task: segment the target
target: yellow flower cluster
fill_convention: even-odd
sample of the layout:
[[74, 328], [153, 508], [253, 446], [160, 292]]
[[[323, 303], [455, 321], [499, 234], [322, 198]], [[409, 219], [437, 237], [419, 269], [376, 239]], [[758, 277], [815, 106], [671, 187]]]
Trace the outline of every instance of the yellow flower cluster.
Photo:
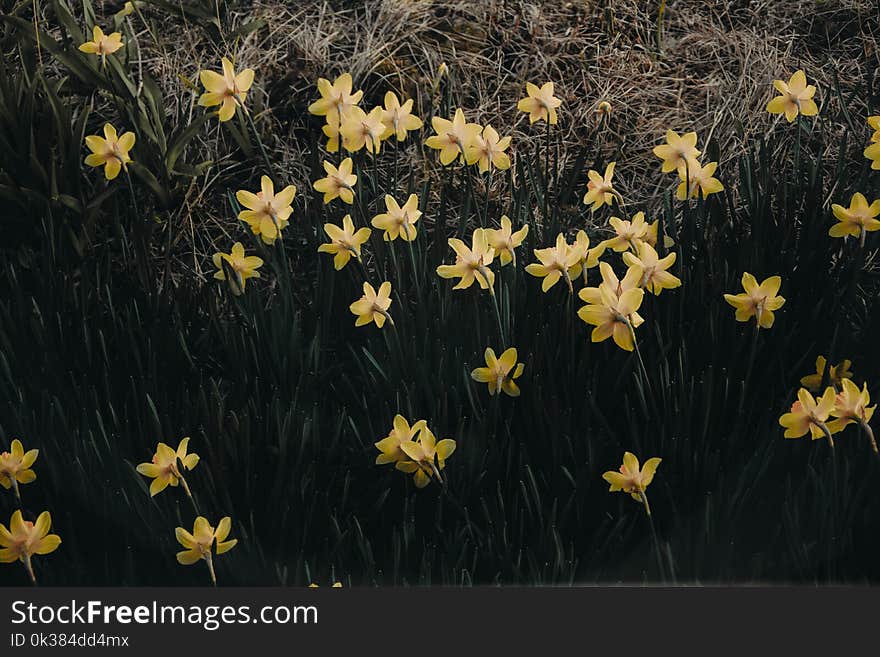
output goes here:
[[376, 458], [376, 464], [394, 464], [396, 469], [407, 474], [413, 474], [416, 487], [423, 488], [433, 479], [439, 483], [443, 483], [441, 472], [445, 467], [445, 462], [455, 450], [456, 442], [450, 438], [438, 441], [425, 420], [419, 420], [411, 426], [405, 418], [399, 414], [394, 417], [392, 428], [387, 436], [374, 444], [380, 453]]
[[[871, 399], [866, 382], [860, 389], [852, 379], [851, 362], [847, 360], [829, 368], [826, 357], [819, 355], [816, 360], [816, 372], [801, 378], [800, 382], [803, 387], [798, 390], [797, 397], [789, 412], [779, 417], [779, 424], [785, 428], [784, 438], [799, 438], [809, 433], [813, 440], [826, 438], [830, 446], [834, 447], [833, 436], [851, 424], [857, 425], [866, 436], [874, 452], [878, 454], [878, 447], [869, 423], [877, 406], [869, 406]], [[815, 397], [811, 393], [821, 391], [823, 384], [826, 388], [821, 396]]]
[[[35, 522], [24, 519], [21, 508], [12, 514], [8, 528], [0, 522], [0, 563], [11, 563], [18, 561], [22, 563], [32, 583], [37, 584], [32, 559], [33, 555], [45, 555], [57, 550], [61, 543], [59, 535], [48, 533], [51, 527], [51, 515], [47, 510], [40, 513]], [[18, 439], [12, 439], [10, 450], [0, 453], [0, 485], [7, 490], [12, 489], [16, 504], [21, 507], [22, 502], [19, 486], [33, 482], [36, 478], [36, 473], [32, 468], [39, 454], [39, 449], [24, 450], [22, 442]]]
[[864, 156], [872, 162], [871, 167], [874, 170], [880, 170], [880, 115], [868, 117], [867, 122], [869, 126], [874, 132], [870, 138], [870, 142], [868, 146], [864, 151]]
[[191, 565], [204, 560], [208, 568], [212, 584], [217, 586], [217, 580], [213, 556], [225, 553], [237, 545], [237, 539], [227, 540], [231, 527], [231, 519], [227, 516], [222, 518], [215, 529], [206, 518], [199, 514], [197, 503], [182, 472], [191, 471], [200, 463], [200, 455], [188, 451], [190, 437], [183, 437], [176, 450], [163, 442], [159, 442], [150, 462], [139, 464], [136, 469], [138, 473], [152, 480], [149, 491], [153, 498], [169, 486], [174, 487], [181, 486], [192, 504], [197, 514], [192, 533], [181, 527], [175, 528], [175, 537], [184, 549], [176, 554], [176, 560], [183, 565]]

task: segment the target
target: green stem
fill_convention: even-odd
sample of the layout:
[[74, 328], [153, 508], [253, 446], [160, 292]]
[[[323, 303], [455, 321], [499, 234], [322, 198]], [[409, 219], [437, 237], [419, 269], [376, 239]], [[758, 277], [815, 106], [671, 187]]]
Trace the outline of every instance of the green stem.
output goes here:
[[253, 120], [251, 113], [245, 108], [241, 106], [242, 111], [245, 115], [249, 126], [257, 142], [264, 163], [273, 181], [277, 179], [275, 171], [259, 133]]

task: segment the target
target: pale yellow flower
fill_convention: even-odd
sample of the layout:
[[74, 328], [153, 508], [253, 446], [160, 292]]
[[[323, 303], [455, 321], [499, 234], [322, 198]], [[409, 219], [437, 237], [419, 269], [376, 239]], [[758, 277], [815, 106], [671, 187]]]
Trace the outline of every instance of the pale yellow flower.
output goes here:
[[221, 122], [230, 120], [235, 113], [236, 108], [240, 106], [244, 108], [247, 94], [253, 83], [255, 74], [253, 69], [246, 68], [236, 75], [232, 62], [228, 58], [222, 57], [222, 74], [208, 70], [201, 70], [199, 79], [206, 90], [200, 97], [198, 102], [200, 106], [210, 107], [220, 105], [218, 117]]
[[404, 205], [400, 206], [391, 194], [386, 194], [385, 201], [387, 212], [376, 215], [370, 222], [373, 226], [384, 231], [383, 237], [385, 241], [393, 241], [398, 237], [407, 242], [414, 240], [417, 235], [417, 229], [415, 225], [423, 213], [418, 209], [419, 200], [416, 194], [411, 194]]
[[766, 109], [770, 114], [784, 114], [788, 122], [793, 122], [798, 115], [813, 116], [818, 114], [818, 107], [812, 99], [816, 91], [815, 86], [807, 84], [806, 76], [803, 70], [797, 70], [787, 83], [781, 80], [774, 80], [773, 85], [781, 95], [774, 98], [767, 104]]
[[551, 125], [556, 125], [558, 118], [556, 110], [561, 106], [562, 101], [554, 96], [554, 82], [547, 82], [540, 87], [528, 81], [526, 85], [527, 97], [520, 100], [517, 106], [519, 110], [529, 114], [530, 125], [540, 120], [546, 121]]
[[325, 205], [336, 198], [340, 198], [343, 202], [352, 205], [354, 200], [353, 190], [358, 178], [353, 172], [353, 162], [351, 158], [345, 158], [340, 164], [338, 169], [329, 162], [323, 161], [323, 167], [328, 176], [316, 181], [313, 185], [314, 189], [324, 194], [323, 201]]

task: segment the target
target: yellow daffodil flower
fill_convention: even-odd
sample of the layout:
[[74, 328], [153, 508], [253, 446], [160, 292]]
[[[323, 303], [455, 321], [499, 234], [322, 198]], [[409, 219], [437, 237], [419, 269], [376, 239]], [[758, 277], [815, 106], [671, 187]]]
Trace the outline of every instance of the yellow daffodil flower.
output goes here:
[[17, 510], [12, 514], [8, 530], [4, 525], [0, 523], [0, 563], [11, 563], [17, 561], [21, 561], [25, 567], [32, 582], [36, 583], [31, 559], [33, 555], [45, 555], [55, 551], [62, 544], [59, 535], [48, 533], [51, 527], [51, 514], [47, 511], [42, 512], [37, 518], [36, 522], [24, 521], [21, 510]]
[[493, 261], [495, 253], [489, 242], [487, 230], [480, 228], [474, 230], [472, 237], [472, 245], [470, 249], [462, 240], [455, 238], [450, 238], [447, 243], [456, 252], [456, 260], [454, 265], [439, 265], [436, 270], [439, 276], [446, 279], [457, 277], [461, 279], [452, 289], [465, 289], [470, 287], [476, 279], [482, 289], [487, 289], [494, 295], [494, 273], [489, 267]]
[[243, 190], [236, 191], [236, 198], [241, 205], [247, 208], [238, 214], [238, 218], [248, 224], [254, 234], [260, 236], [263, 242], [267, 244], [273, 244], [280, 235], [280, 231], [288, 225], [288, 220], [292, 212], [292, 202], [297, 190], [294, 185], [289, 185], [275, 195], [273, 181], [267, 176], [263, 175], [261, 179], [261, 191], [254, 193]]
[[188, 497], [192, 496], [186, 481], [182, 474], [181, 469], [190, 471], [196, 467], [200, 458], [196, 453], [188, 453], [189, 437], [183, 437], [176, 450], [160, 441], [150, 463], [140, 463], [136, 469], [140, 474], [153, 479], [150, 488], [151, 497], [155, 496], [169, 486], [175, 487], [181, 483]]
[[867, 159], [872, 160], [871, 169], [874, 170], [880, 170], [880, 142], [876, 142], [869, 145], [864, 151], [864, 155]]
[[478, 382], [488, 384], [489, 394], [493, 396], [500, 391], [512, 397], [520, 396], [520, 389], [514, 381], [522, 375], [524, 368], [524, 363], [517, 363], [517, 350], [512, 347], [504, 351], [501, 356], [496, 358], [493, 348], [486, 348], [484, 355], [487, 367], [474, 368], [471, 373], [471, 378]]
[[414, 482], [417, 488], [424, 488], [433, 477], [442, 482], [441, 472], [445, 467], [445, 462], [454, 451], [457, 443], [451, 439], [443, 439], [438, 442], [430, 429], [426, 426], [420, 431], [418, 441], [401, 442], [401, 449], [410, 460], [397, 462], [396, 468], [406, 473], [414, 473]]
[[504, 151], [510, 146], [511, 136], [500, 138], [497, 132], [489, 124], [483, 128], [482, 133], [476, 134], [471, 142], [465, 148], [465, 159], [468, 165], [477, 164], [480, 173], [485, 173], [493, 166], [500, 170], [510, 169], [511, 163], [510, 158]]
[[[688, 160], [687, 166], [679, 168], [678, 173], [681, 181], [676, 190], [676, 199], [681, 200], [688, 198], [697, 198], [701, 192], [704, 199], [714, 193], [718, 193], [724, 190], [724, 186], [717, 178], [713, 177], [717, 167], [717, 162], [710, 162], [704, 167], [696, 160]], [[691, 190], [688, 192], [688, 185]]]
[[375, 461], [377, 465], [396, 463], [408, 460], [408, 458], [401, 448], [402, 443], [413, 441], [417, 433], [423, 430], [426, 426], [426, 420], [419, 420], [411, 426], [403, 416], [398, 414], [394, 417], [392, 428], [387, 437], [373, 444], [380, 452]]
[[572, 280], [580, 275], [582, 268], [580, 251], [567, 244], [564, 234], [560, 233], [557, 237], [555, 246], [533, 250], [540, 263], [533, 263], [526, 266], [526, 272], [535, 277], [542, 277], [542, 291], [546, 292], [556, 284], [561, 278], [566, 281], [570, 294], [574, 294]]
[[501, 229], [487, 229], [487, 236], [489, 244], [494, 250], [499, 259], [502, 267], [512, 262], [516, 264], [515, 249], [521, 245], [528, 233], [529, 228], [526, 223], [522, 228], [515, 232], [512, 231], [512, 224], [510, 220], [505, 214], [500, 217]]
[[578, 310], [578, 317], [587, 324], [594, 326], [591, 335], [591, 342], [601, 342], [611, 337], [620, 348], [632, 352], [635, 346], [634, 337], [634, 330], [643, 323], [643, 319], [637, 312], [643, 300], [644, 290], [636, 286], [643, 274], [640, 266], [631, 266], [623, 280], [619, 281], [608, 263], [602, 262], [600, 266], [604, 282], [597, 287], [581, 289], [578, 297], [587, 304]]
[[821, 398], [815, 399], [806, 389], [802, 388], [797, 393], [798, 400], [792, 406], [790, 412], [782, 415], [779, 419], [779, 424], [785, 428], [784, 438], [800, 438], [809, 432], [814, 440], [827, 437], [830, 447], [834, 446], [831, 429], [826, 423], [836, 403], [836, 392], [830, 385], [825, 391]]
[[617, 217], [610, 217], [609, 223], [615, 231], [616, 236], [603, 242], [605, 248], [610, 248], [616, 252], [621, 252], [629, 249], [636, 250], [640, 242], [656, 243], [657, 220], [652, 224], [648, 224], [645, 219], [644, 212], [638, 212], [629, 220], [624, 220]]
[[696, 159], [702, 152], [696, 148], [697, 138], [696, 132], [690, 132], [680, 136], [669, 128], [666, 133], [666, 144], [659, 145], [653, 148], [653, 153], [662, 160], [661, 171], [665, 173], [680, 170], [687, 166], [688, 161]]
[[629, 252], [623, 254], [623, 260], [630, 267], [639, 266], [643, 273], [638, 285], [657, 295], [664, 289], [673, 289], [681, 286], [681, 280], [667, 270], [676, 262], [676, 253], [672, 252], [661, 259], [654, 248], [646, 242], [639, 242], [637, 246], [637, 255]]
[[338, 152], [341, 139], [339, 123], [335, 120], [329, 120], [322, 128], [323, 134], [327, 137], [327, 141], [325, 147], [328, 152], [333, 153]]
[[127, 170], [127, 166], [132, 160], [129, 154], [135, 143], [135, 135], [131, 132], [127, 132], [117, 137], [117, 130], [109, 123], [105, 123], [103, 130], [104, 134], [103, 138], [97, 135], [90, 135], [85, 137], [85, 144], [93, 152], [85, 158], [85, 164], [94, 167], [104, 166], [104, 172], [107, 180], [114, 180], [122, 169]]
[[527, 97], [519, 100], [517, 107], [520, 111], [529, 114], [530, 125], [542, 119], [552, 125], [556, 125], [558, 118], [556, 110], [561, 106], [562, 101], [554, 96], [554, 82], [546, 82], [540, 87], [530, 82], [526, 82]]
[[382, 121], [386, 127], [385, 139], [394, 135], [399, 142], [405, 141], [408, 132], [420, 129], [424, 123], [419, 117], [412, 114], [413, 99], [408, 99], [401, 105], [395, 93], [389, 90], [384, 96], [384, 110], [382, 114]]
[[880, 453], [872, 430], [869, 424], [877, 405], [870, 406], [870, 394], [865, 383], [860, 391], [856, 384], [849, 379], [844, 379], [842, 390], [837, 394], [834, 407], [831, 412], [831, 416], [836, 418], [828, 423], [828, 429], [832, 434], [840, 431], [851, 423], [857, 423], [867, 436], [874, 452]]
[[233, 294], [237, 296], [244, 292], [247, 279], [253, 278], [260, 278], [260, 273], [256, 270], [264, 264], [261, 258], [254, 256], [246, 256], [244, 248], [240, 242], [236, 242], [233, 246], [231, 252], [227, 254], [220, 252], [214, 254], [212, 259], [214, 266], [219, 270], [213, 275], [216, 280], [227, 280], [226, 269], [223, 265], [224, 261], [235, 274], [235, 279], [229, 279], [229, 285]]
[[411, 194], [404, 205], [400, 206], [392, 195], [386, 194], [385, 201], [387, 212], [376, 215], [370, 222], [376, 228], [384, 231], [383, 237], [385, 241], [393, 241], [399, 237], [403, 240], [409, 242], [415, 239], [417, 235], [417, 229], [415, 225], [423, 213], [418, 209], [419, 201], [416, 194]]
[[829, 229], [828, 234], [833, 237], [844, 238], [848, 236], [857, 237], [863, 240], [865, 233], [880, 230], [880, 220], [876, 219], [880, 212], [880, 199], [875, 200], [869, 205], [864, 195], [856, 192], [851, 199], [849, 209], [837, 204], [832, 204], [833, 216], [839, 221]]
[[[801, 385], [807, 388], [811, 392], [816, 393], [820, 392], [827, 363], [825, 356], [819, 355], [815, 360], [816, 373], [802, 377], [800, 380]], [[832, 366], [829, 372], [827, 382], [837, 390], [841, 390], [842, 380], [852, 378], [852, 373], [850, 370], [851, 364], [851, 360], [844, 360], [835, 366]]]
[[115, 16], [118, 18], [123, 18], [129, 16], [134, 13], [135, 9], [134, 3], [132, 1], [124, 2], [123, 8], [117, 12], [116, 12]]
[[724, 299], [736, 309], [735, 317], [737, 321], [744, 322], [748, 321], [751, 317], [755, 317], [759, 327], [768, 329], [772, 327], [775, 319], [774, 312], [784, 305], [786, 299], [777, 295], [781, 284], [781, 278], [777, 276], [772, 276], [766, 279], [759, 285], [753, 275], [747, 272], [742, 275], [741, 283], [745, 292], [738, 294], [724, 294]]
[[630, 494], [632, 498], [644, 505], [647, 515], [652, 515], [646, 494], [646, 490], [652, 481], [656, 471], [662, 459], [657, 457], [649, 458], [641, 468], [637, 457], [632, 453], [627, 451], [624, 455], [623, 462], [618, 471], [607, 471], [602, 475], [604, 480], [610, 484], [609, 492], [615, 492], [619, 491]]
[[350, 311], [358, 317], [354, 325], [358, 327], [374, 322], [378, 328], [382, 328], [386, 320], [394, 327], [394, 323], [388, 311], [391, 304], [391, 282], [385, 281], [380, 286], [378, 292], [366, 281], [363, 285], [364, 295], [350, 305]]
[[324, 231], [332, 242], [321, 244], [318, 248], [318, 252], [334, 254], [334, 266], [336, 270], [341, 270], [349, 261], [353, 254], [357, 260], [361, 260], [361, 247], [370, 238], [371, 230], [365, 227], [355, 230], [351, 216], [347, 213], [343, 218], [343, 224], [341, 228], [331, 223], [324, 223]]
[[610, 207], [615, 198], [620, 204], [620, 196], [613, 186], [613, 178], [616, 162], [612, 162], [607, 165], [603, 176], [593, 169], [588, 172], [588, 180], [587, 191], [583, 199], [583, 203], [587, 205], [592, 204], [591, 210], [594, 211], [607, 204]]
[[784, 114], [789, 123], [793, 122], [798, 115], [813, 116], [818, 114], [818, 107], [812, 99], [816, 91], [815, 85], [807, 85], [806, 75], [803, 70], [797, 70], [787, 83], [782, 80], [774, 80], [773, 85], [781, 95], [774, 98], [767, 104], [766, 111], [772, 114]]
[[235, 113], [236, 107], [241, 106], [244, 110], [247, 93], [254, 81], [254, 70], [247, 68], [236, 74], [231, 61], [227, 57], [222, 57], [222, 74], [208, 70], [200, 70], [200, 80], [206, 91], [200, 97], [198, 101], [199, 106], [210, 107], [221, 105], [217, 116], [221, 122], [229, 121]]
[[102, 61], [102, 68], [104, 65], [106, 56], [114, 53], [123, 47], [122, 36], [120, 32], [115, 32], [105, 35], [101, 28], [96, 25], [93, 28], [93, 37], [91, 41], [87, 41], [80, 45], [78, 49], [82, 52], [89, 54], [94, 54], [100, 56]]
[[328, 117], [328, 123], [332, 123], [330, 118], [334, 115], [336, 126], [340, 123], [343, 113], [358, 105], [364, 93], [359, 90], [352, 93], [353, 82], [352, 77], [349, 73], [343, 73], [337, 77], [333, 83], [324, 78], [318, 78], [317, 87], [321, 98], [309, 105], [308, 112], [314, 115]]
[[590, 248], [590, 241], [588, 236], [584, 230], [579, 230], [574, 243], [571, 247], [572, 251], [577, 254], [578, 262], [582, 271], [584, 283], [587, 284], [587, 278], [588, 270], [599, 265], [599, 260], [606, 250], [606, 246], [604, 242], [600, 242], [597, 246]]
[[387, 129], [382, 121], [383, 111], [382, 107], [375, 107], [368, 113], [356, 106], [350, 108], [343, 113], [341, 125], [339, 132], [342, 138], [342, 145], [348, 152], [356, 152], [363, 148], [371, 154], [378, 154], [381, 149], [381, 144]]
[[867, 123], [870, 128], [874, 130], [874, 132], [870, 138], [870, 142], [880, 142], [880, 115], [875, 116], [871, 116], [867, 118]]
[[460, 108], [455, 111], [452, 121], [438, 117], [432, 117], [432, 126], [436, 134], [428, 138], [425, 143], [428, 147], [439, 151], [440, 163], [445, 166], [450, 164], [460, 157], [463, 162], [466, 157], [466, 150], [480, 133], [482, 129], [478, 124], [465, 122], [464, 112]]
[[336, 197], [350, 205], [354, 203], [353, 188], [357, 181], [357, 176], [352, 173], [353, 163], [351, 158], [345, 158], [340, 164], [338, 169], [327, 161], [323, 161], [323, 167], [328, 176], [318, 180], [313, 185], [315, 190], [324, 194], [323, 201], [326, 205]]
[[0, 454], [0, 486], [8, 490], [12, 488], [16, 498], [20, 501], [20, 493], [18, 485], [33, 482], [36, 478], [36, 473], [31, 469], [39, 454], [39, 449], [32, 449], [25, 452], [21, 440], [13, 439], [10, 446], [10, 452], [4, 451]]
[[231, 517], [223, 517], [219, 522], [216, 529], [210, 525], [207, 519], [200, 515], [195, 520], [192, 534], [180, 526], [175, 529], [175, 535], [178, 542], [186, 549], [176, 554], [177, 561], [183, 565], [192, 565], [201, 560], [205, 560], [208, 566], [212, 582], [216, 587], [217, 581], [213, 563], [213, 554], [219, 555], [229, 551], [237, 545], [238, 539], [226, 540], [231, 529]]

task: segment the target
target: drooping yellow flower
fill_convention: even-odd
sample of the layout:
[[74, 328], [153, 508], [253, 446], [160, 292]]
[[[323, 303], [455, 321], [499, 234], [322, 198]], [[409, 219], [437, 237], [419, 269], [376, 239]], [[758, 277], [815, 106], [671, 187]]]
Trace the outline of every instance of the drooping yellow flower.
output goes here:
[[803, 70], [797, 70], [787, 83], [782, 80], [774, 80], [773, 85], [781, 95], [774, 98], [767, 104], [766, 109], [770, 114], [784, 114], [789, 123], [793, 122], [798, 115], [813, 116], [818, 114], [818, 107], [812, 99], [816, 91], [815, 85], [807, 85], [806, 75]]
[[[816, 373], [802, 377], [800, 380], [801, 385], [805, 387], [811, 392], [818, 393], [821, 389], [827, 363], [825, 356], [819, 355], [815, 360]], [[827, 382], [837, 390], [841, 389], [843, 379], [851, 379], [853, 374], [850, 370], [851, 362], [849, 359], [841, 361], [837, 366], [832, 366], [829, 372]]]
[[376, 228], [384, 231], [383, 237], [385, 241], [393, 241], [399, 237], [403, 240], [408, 242], [414, 240], [417, 235], [417, 229], [415, 225], [423, 213], [418, 209], [419, 201], [416, 194], [411, 194], [404, 205], [400, 206], [392, 195], [386, 194], [385, 201], [387, 212], [376, 215], [370, 222]]
[[527, 97], [520, 100], [517, 106], [519, 110], [529, 114], [530, 125], [542, 119], [552, 125], [556, 125], [558, 118], [556, 110], [561, 106], [562, 101], [554, 96], [554, 82], [546, 82], [540, 87], [530, 82], [526, 82]]
[[582, 268], [580, 251], [567, 243], [564, 234], [558, 233], [555, 246], [542, 249], [535, 249], [534, 253], [540, 263], [533, 263], [526, 266], [526, 272], [535, 277], [542, 277], [542, 291], [546, 292], [556, 284], [560, 279], [564, 279], [568, 285], [569, 293], [573, 294], [572, 280], [580, 275]]
[[261, 191], [254, 193], [244, 190], [236, 191], [236, 198], [241, 205], [247, 208], [238, 214], [238, 218], [248, 224], [254, 234], [260, 236], [263, 242], [267, 244], [273, 244], [280, 233], [288, 224], [288, 220], [292, 212], [292, 203], [297, 188], [293, 185], [288, 185], [279, 193], [275, 194], [273, 181], [267, 176], [263, 175], [261, 179]]
[[85, 164], [94, 167], [104, 166], [104, 172], [107, 180], [114, 180], [122, 169], [127, 169], [127, 166], [132, 160], [129, 154], [135, 143], [135, 135], [131, 132], [125, 132], [119, 137], [115, 128], [109, 123], [105, 123], [103, 130], [104, 134], [103, 138], [97, 135], [90, 135], [85, 137], [85, 144], [93, 152], [85, 158]]
[[430, 429], [426, 426], [420, 430], [418, 441], [412, 441], [402, 442], [400, 446], [402, 450], [410, 460], [397, 462], [396, 468], [407, 473], [414, 473], [414, 482], [417, 488], [424, 488], [434, 476], [439, 481], [443, 481], [440, 473], [445, 467], [445, 462], [456, 449], [456, 442], [451, 439], [443, 439], [438, 442]]
[[[337, 582], [332, 583], [331, 588], [341, 588], [343, 587], [342, 583], [337, 581]], [[319, 584], [313, 582], [308, 585], [308, 588], [319, 588]]]
[[676, 262], [676, 252], [671, 252], [661, 259], [654, 248], [646, 242], [639, 242], [637, 246], [637, 255], [629, 252], [623, 254], [623, 260], [630, 267], [639, 266], [643, 273], [638, 285], [657, 295], [664, 289], [673, 289], [681, 286], [681, 280], [667, 270]]
[[405, 140], [408, 132], [420, 129], [423, 124], [422, 120], [412, 113], [413, 99], [406, 100], [402, 105], [393, 91], [387, 91], [384, 98], [384, 110], [382, 116], [382, 121], [385, 125], [387, 130], [384, 137], [396, 136], [397, 141], [401, 142]]
[[494, 273], [489, 267], [493, 261], [495, 252], [489, 243], [487, 230], [479, 228], [474, 230], [472, 237], [472, 245], [470, 249], [462, 240], [455, 238], [450, 238], [447, 243], [456, 252], [456, 260], [454, 265], [441, 265], [437, 267], [437, 274], [443, 278], [460, 278], [459, 282], [452, 289], [465, 289], [470, 287], [476, 279], [482, 289], [487, 289], [494, 295]]
[[450, 164], [459, 158], [464, 162], [466, 157], [466, 150], [483, 128], [477, 124], [466, 122], [463, 110], [459, 108], [455, 112], [452, 121], [438, 117], [432, 117], [432, 126], [436, 134], [427, 138], [425, 143], [428, 147], [439, 151], [440, 162], [445, 166]]
[[500, 138], [496, 130], [487, 124], [480, 133], [475, 135], [473, 139], [465, 148], [465, 157], [467, 164], [471, 165], [476, 163], [480, 172], [485, 173], [493, 166], [500, 170], [510, 169], [511, 163], [510, 158], [504, 151], [510, 146], [511, 136]]
[[687, 166], [688, 161], [697, 158], [702, 152], [696, 148], [697, 138], [696, 132], [690, 132], [680, 136], [669, 128], [666, 133], [666, 144], [659, 145], [653, 148], [653, 153], [662, 160], [661, 171], [665, 173], [679, 170]]
[[176, 450], [160, 441], [150, 463], [140, 463], [136, 468], [138, 473], [153, 479], [149, 489], [151, 497], [157, 495], [169, 486], [176, 487], [181, 483], [188, 497], [192, 496], [181, 470], [190, 471], [196, 467], [200, 458], [196, 453], [188, 453], [189, 437], [183, 437]]
[[21, 440], [13, 439], [10, 446], [10, 452], [4, 451], [0, 454], [0, 485], [7, 490], [13, 488], [16, 497], [20, 498], [17, 484], [26, 484], [36, 480], [36, 473], [31, 469], [39, 454], [39, 449], [32, 449], [25, 452]]
[[874, 170], [880, 170], [880, 142], [876, 142], [869, 145], [864, 151], [864, 155], [867, 159], [872, 160], [871, 169]]
[[861, 389], [850, 379], [844, 379], [842, 383], [842, 390], [837, 394], [831, 414], [835, 419], [828, 423], [828, 429], [833, 434], [842, 430], [851, 423], [856, 423], [863, 429], [868, 436], [874, 451], [879, 451], [869, 424], [877, 405], [869, 406], [871, 399], [866, 382]]
[[323, 161], [323, 167], [328, 176], [316, 181], [313, 186], [315, 190], [324, 194], [323, 201], [326, 205], [335, 198], [339, 198], [350, 206], [354, 202], [353, 189], [358, 177], [353, 173], [353, 163], [351, 158], [347, 157], [340, 164], [338, 169], [329, 162]]
[[331, 117], [335, 119], [336, 126], [338, 125], [344, 112], [358, 105], [364, 93], [360, 90], [352, 93], [353, 82], [352, 77], [349, 73], [343, 73], [337, 77], [333, 83], [324, 78], [319, 78], [317, 85], [321, 98], [309, 105], [308, 112], [314, 115], [328, 117], [328, 123], [331, 123]]
[[377, 465], [396, 463], [408, 460], [408, 458], [401, 448], [402, 443], [414, 440], [417, 433], [423, 430], [426, 426], [426, 420], [418, 420], [411, 426], [402, 415], [398, 414], [394, 417], [392, 428], [387, 437], [373, 444], [380, 452], [375, 461]]
[[177, 561], [183, 565], [192, 565], [201, 560], [205, 560], [208, 566], [212, 582], [215, 586], [217, 581], [213, 563], [213, 556], [223, 554], [235, 547], [238, 543], [238, 539], [226, 540], [231, 529], [231, 519], [227, 516], [222, 518], [217, 525], [216, 529], [210, 525], [207, 519], [199, 515], [195, 520], [192, 534], [180, 526], [175, 529], [175, 535], [178, 542], [186, 549], [176, 554]]
[[587, 205], [592, 204], [591, 210], [594, 211], [606, 204], [610, 207], [615, 198], [620, 202], [620, 196], [613, 186], [613, 178], [616, 162], [610, 162], [606, 167], [604, 175], [600, 175], [597, 171], [591, 169], [588, 173], [589, 180], [586, 193], [583, 199], [583, 203]]
[[529, 228], [527, 224], [517, 231], [512, 232], [512, 224], [510, 220], [505, 214], [500, 217], [501, 229], [487, 229], [487, 235], [489, 244], [494, 250], [499, 259], [502, 267], [512, 262], [516, 264], [515, 249], [520, 246], [527, 235]]
[[623, 280], [619, 281], [608, 263], [602, 262], [599, 266], [603, 276], [603, 283], [596, 287], [582, 289], [579, 293], [579, 298], [587, 304], [578, 310], [578, 317], [587, 324], [594, 326], [591, 335], [591, 342], [601, 342], [611, 337], [620, 348], [632, 352], [634, 348], [634, 330], [645, 321], [637, 312], [643, 300], [644, 290], [636, 286], [642, 275], [640, 266], [631, 266]]
[[610, 217], [609, 223], [615, 232], [615, 236], [603, 242], [605, 248], [610, 248], [616, 252], [622, 252], [630, 249], [635, 251], [640, 243], [646, 242], [651, 243], [656, 243], [657, 220], [652, 225], [646, 222], [644, 212], [638, 212], [629, 220], [624, 220], [617, 217]]
[[755, 316], [759, 328], [772, 328], [775, 318], [774, 312], [784, 305], [786, 299], [777, 295], [781, 284], [781, 276], [772, 276], [766, 279], [759, 285], [752, 274], [745, 272], [742, 277], [741, 283], [745, 292], [737, 294], [724, 294], [724, 299], [736, 309], [735, 317], [737, 321], [744, 322]]
[[100, 56], [102, 60], [102, 66], [106, 56], [114, 53], [123, 47], [122, 36], [120, 32], [115, 32], [105, 35], [100, 27], [96, 25], [93, 28], [93, 37], [91, 41], [87, 41], [80, 45], [78, 49], [82, 52]]
[[355, 326], [359, 327], [374, 322], [378, 328], [382, 328], [386, 320], [394, 327], [394, 323], [388, 311], [391, 304], [391, 284], [388, 280], [380, 285], [378, 292], [366, 281], [363, 285], [364, 295], [350, 305], [350, 311], [357, 316]]
[[61, 545], [61, 538], [57, 535], [48, 533], [51, 527], [51, 514], [47, 511], [42, 512], [37, 518], [36, 522], [24, 521], [21, 510], [17, 510], [12, 514], [8, 529], [0, 522], [0, 563], [11, 563], [20, 560], [24, 565], [32, 582], [36, 582], [31, 560], [32, 555], [45, 555], [55, 551]]
[[256, 270], [264, 264], [261, 258], [254, 256], [246, 256], [244, 248], [240, 242], [236, 242], [233, 246], [231, 252], [227, 254], [221, 252], [215, 253], [212, 259], [214, 266], [219, 270], [213, 275], [216, 280], [227, 280], [225, 262], [236, 276], [228, 281], [233, 294], [237, 296], [244, 292], [247, 280], [251, 278], [260, 278], [260, 273]]
[[782, 415], [779, 419], [779, 424], [785, 428], [784, 438], [800, 438], [809, 432], [814, 440], [826, 437], [831, 447], [834, 446], [830, 428], [826, 423], [836, 403], [836, 394], [834, 389], [829, 386], [818, 400], [811, 395], [806, 389], [802, 388], [797, 393], [798, 400], [792, 406], [790, 412]]
[[222, 57], [222, 74], [208, 70], [201, 70], [199, 76], [202, 84], [206, 91], [200, 97], [198, 102], [199, 106], [210, 107], [221, 105], [217, 116], [221, 122], [229, 121], [235, 113], [236, 107], [241, 106], [244, 110], [247, 93], [254, 81], [254, 70], [247, 68], [236, 74], [232, 63], [228, 58]]
[[486, 349], [484, 355], [486, 363], [486, 367], [475, 368], [471, 373], [472, 380], [488, 384], [489, 394], [493, 396], [500, 391], [512, 397], [520, 396], [520, 389], [514, 381], [522, 375], [525, 364], [517, 362], [517, 350], [512, 347], [505, 350], [500, 357], [496, 357], [494, 350], [490, 348]]
[[713, 177], [717, 167], [717, 162], [711, 162], [703, 166], [696, 160], [689, 160], [686, 167], [681, 167], [678, 172], [681, 181], [676, 190], [676, 199], [681, 200], [688, 198], [697, 198], [701, 192], [704, 199], [712, 194], [723, 191], [724, 187], [720, 180]]
[[115, 16], [118, 18], [123, 18], [129, 16], [134, 13], [135, 10], [134, 3], [130, 0], [124, 3], [123, 8], [116, 12]]
[[332, 242], [319, 245], [318, 252], [334, 254], [334, 266], [336, 270], [341, 270], [349, 261], [353, 254], [357, 260], [361, 260], [361, 247], [369, 238], [372, 231], [365, 227], [355, 230], [351, 216], [347, 213], [343, 218], [343, 224], [341, 228], [331, 223], [325, 223], [323, 229]]
[[350, 152], [356, 152], [363, 148], [371, 154], [378, 154], [381, 150], [381, 144], [387, 129], [382, 120], [383, 110], [380, 106], [375, 107], [368, 113], [356, 105], [343, 112], [341, 125], [339, 132], [342, 138], [343, 148]]
[[610, 484], [609, 492], [615, 492], [619, 491], [630, 494], [632, 498], [644, 505], [647, 514], [652, 515], [645, 491], [652, 481], [656, 471], [662, 459], [657, 457], [649, 458], [641, 468], [637, 457], [632, 453], [627, 451], [624, 455], [623, 462], [618, 471], [608, 471], [603, 474], [603, 479]]
[[857, 192], [852, 196], [849, 208], [845, 208], [837, 203], [832, 205], [833, 216], [839, 221], [829, 229], [828, 235], [841, 238], [848, 236], [861, 238], [865, 233], [880, 230], [880, 220], [875, 218], [880, 214], [880, 199], [875, 200], [869, 205], [864, 195]]

